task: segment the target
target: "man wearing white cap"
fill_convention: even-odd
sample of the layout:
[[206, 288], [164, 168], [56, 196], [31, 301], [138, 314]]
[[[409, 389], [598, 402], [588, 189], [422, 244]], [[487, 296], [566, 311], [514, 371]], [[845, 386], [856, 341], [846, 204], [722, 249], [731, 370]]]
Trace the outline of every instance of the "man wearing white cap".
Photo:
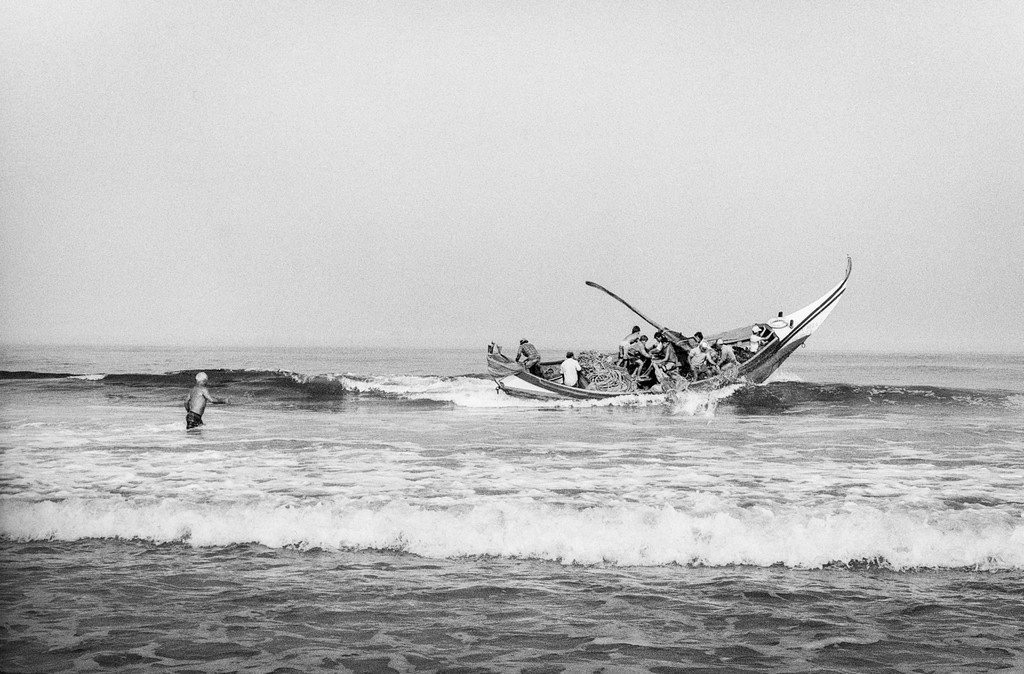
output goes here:
[[706, 377], [711, 374], [717, 374], [717, 367], [714, 361], [714, 357], [707, 342], [703, 338], [695, 348], [691, 349], [688, 355], [688, 360], [691, 371], [695, 381]]
[[220, 404], [227, 403], [226, 399], [215, 398], [211, 395], [206, 387], [208, 377], [205, 372], [198, 372], [195, 377], [197, 383], [185, 398], [186, 420], [186, 428], [191, 429], [203, 425], [202, 417], [207, 403]]
[[722, 339], [717, 339], [714, 346], [717, 353], [717, 365], [719, 369], [727, 374], [732, 375], [738, 369], [739, 365], [735, 352], [732, 346], [724, 343]]

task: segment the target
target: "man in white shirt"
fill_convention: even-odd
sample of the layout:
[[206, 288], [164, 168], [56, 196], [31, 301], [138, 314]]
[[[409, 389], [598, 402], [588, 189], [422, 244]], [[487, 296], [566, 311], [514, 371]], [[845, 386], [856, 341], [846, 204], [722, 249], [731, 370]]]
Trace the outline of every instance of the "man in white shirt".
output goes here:
[[714, 375], [719, 373], [715, 358], [715, 354], [713, 354], [707, 341], [702, 340], [699, 345], [690, 351], [688, 357], [689, 365], [695, 381], [707, 377]]
[[582, 368], [579, 362], [575, 360], [573, 351], [569, 351], [560, 366], [564, 385], [572, 387], [577, 387], [579, 383], [579, 374]]
[[761, 325], [754, 324], [751, 329], [751, 335], [749, 339], [749, 344], [748, 349], [751, 353], [755, 353], [758, 349], [763, 340]]

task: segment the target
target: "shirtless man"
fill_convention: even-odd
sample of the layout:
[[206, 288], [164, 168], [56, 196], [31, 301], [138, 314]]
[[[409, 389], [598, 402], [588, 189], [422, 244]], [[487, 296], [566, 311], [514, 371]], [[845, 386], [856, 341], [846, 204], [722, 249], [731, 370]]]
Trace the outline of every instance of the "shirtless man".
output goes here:
[[630, 346], [639, 341], [641, 334], [641, 330], [639, 326], [633, 326], [631, 332], [620, 343], [618, 349], [618, 357], [620, 365], [626, 365], [629, 359], [629, 355], [628, 354]]
[[634, 375], [639, 375], [644, 373], [651, 360], [651, 355], [647, 348], [647, 343], [648, 339], [646, 335], [641, 335], [638, 340], [630, 344], [626, 352], [626, 368], [628, 373]]
[[226, 399], [216, 398], [211, 395], [206, 387], [208, 377], [205, 372], [199, 372], [195, 378], [197, 383], [185, 398], [186, 420], [186, 428], [191, 429], [203, 425], [202, 417], [207, 403], [218, 404], [227, 403]]

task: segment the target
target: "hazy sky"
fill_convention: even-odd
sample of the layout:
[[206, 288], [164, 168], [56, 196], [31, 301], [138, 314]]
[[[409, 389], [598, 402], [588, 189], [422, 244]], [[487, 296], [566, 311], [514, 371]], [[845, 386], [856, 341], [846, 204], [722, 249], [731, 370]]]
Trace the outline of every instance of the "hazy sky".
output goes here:
[[615, 344], [637, 318], [583, 281], [596, 280], [683, 333], [731, 328], [800, 308], [840, 281], [848, 253], [855, 263], [849, 291], [809, 346], [818, 348], [1024, 350], [1024, 2], [1002, 2], [18, 2], [5, 0], [0, 15], [0, 340], [136, 344], [484, 346], [491, 338], [511, 347], [525, 334], [545, 351]]

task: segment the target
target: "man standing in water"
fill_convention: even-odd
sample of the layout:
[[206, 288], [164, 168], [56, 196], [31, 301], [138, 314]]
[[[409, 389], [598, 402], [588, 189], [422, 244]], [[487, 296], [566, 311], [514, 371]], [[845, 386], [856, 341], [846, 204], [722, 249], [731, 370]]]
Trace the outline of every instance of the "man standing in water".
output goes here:
[[215, 398], [211, 395], [206, 387], [208, 377], [205, 372], [199, 372], [195, 377], [197, 383], [191, 390], [185, 399], [186, 419], [186, 429], [191, 429], [203, 425], [202, 417], [207, 403], [218, 404], [227, 403], [226, 399]]

